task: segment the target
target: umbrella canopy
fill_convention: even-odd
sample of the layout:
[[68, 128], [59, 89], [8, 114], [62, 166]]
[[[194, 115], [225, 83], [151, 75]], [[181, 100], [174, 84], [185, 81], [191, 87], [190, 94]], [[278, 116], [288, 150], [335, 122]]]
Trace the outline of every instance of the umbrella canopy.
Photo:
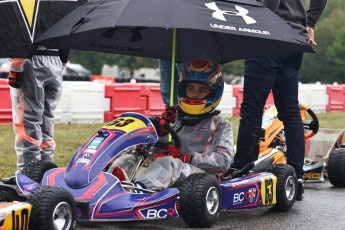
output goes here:
[[33, 40], [39, 36], [64, 16], [86, 0], [79, 1], [77, 0], [30, 0], [0, 0], [0, 57], [7, 57], [30, 58], [33, 52]]
[[85, 3], [69, 14], [42, 35], [37, 41], [54, 48], [69, 48], [92, 51], [113, 53], [171, 60], [174, 41], [173, 31], [177, 28], [176, 39], [176, 62], [184, 62], [199, 58], [207, 58], [222, 64], [233, 60], [287, 52], [312, 52], [313, 50], [303, 37], [298, 34], [284, 21], [260, 3], [253, 0], [233, 0], [223, 1], [201, 0], [96, 0]]

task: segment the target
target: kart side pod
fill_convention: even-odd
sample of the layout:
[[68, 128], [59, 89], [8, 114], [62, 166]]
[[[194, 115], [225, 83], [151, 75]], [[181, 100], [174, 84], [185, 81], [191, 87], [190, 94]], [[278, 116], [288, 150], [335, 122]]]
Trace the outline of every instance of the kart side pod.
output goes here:
[[236, 209], [247, 209], [254, 208], [262, 206], [271, 206], [277, 203], [276, 197], [277, 177], [271, 173], [263, 173], [253, 174], [248, 176], [236, 178], [231, 180], [225, 181], [221, 183], [221, 187], [223, 200], [223, 204], [222, 205], [223, 209], [231, 210]]

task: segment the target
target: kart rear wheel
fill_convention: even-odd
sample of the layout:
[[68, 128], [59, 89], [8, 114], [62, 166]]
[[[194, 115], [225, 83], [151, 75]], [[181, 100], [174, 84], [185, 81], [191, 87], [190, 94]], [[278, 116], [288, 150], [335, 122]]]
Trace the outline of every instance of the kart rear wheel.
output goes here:
[[276, 196], [277, 202], [271, 209], [271, 210], [281, 212], [285, 212], [290, 210], [294, 204], [295, 200], [296, 200], [297, 190], [297, 183], [296, 174], [294, 169], [292, 166], [285, 164], [276, 164], [278, 165], [273, 165], [268, 168], [268, 171], [273, 173], [277, 178]]
[[333, 151], [330, 155], [328, 161], [328, 165], [327, 169], [328, 173], [328, 176], [330, 183], [336, 187], [345, 187], [345, 148], [338, 148]]
[[180, 193], [180, 198], [179, 202], [180, 206], [180, 210], [179, 212], [183, 219], [189, 226], [194, 227], [210, 227], [216, 222], [220, 212], [221, 208], [221, 191], [219, 183], [215, 176], [209, 174], [203, 173], [196, 174], [192, 174], [184, 181], [179, 189]]
[[56, 168], [57, 168], [57, 165], [55, 163], [51, 162], [47, 162], [39, 160], [32, 160], [34, 161], [30, 161], [22, 171], [22, 175], [23, 173], [25, 175], [36, 182], [40, 183], [42, 179], [45, 172], [51, 169]]
[[27, 200], [32, 206], [32, 210], [29, 223], [29, 230], [66, 230], [75, 229], [76, 215], [76, 209], [74, 199], [69, 192], [62, 188], [46, 186], [42, 186], [35, 190], [31, 193]]

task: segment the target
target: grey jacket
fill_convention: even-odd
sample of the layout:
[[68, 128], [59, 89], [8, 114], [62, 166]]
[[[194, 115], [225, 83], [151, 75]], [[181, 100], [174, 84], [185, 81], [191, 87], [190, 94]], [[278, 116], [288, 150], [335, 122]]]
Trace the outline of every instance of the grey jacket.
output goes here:
[[300, 34], [307, 37], [307, 33], [306, 26], [314, 28], [324, 9], [327, 3], [327, 0], [310, 0], [310, 5], [307, 11], [305, 5], [305, 0], [258, 0], [261, 2], [268, 8], [274, 12], [279, 16], [285, 20], [288, 24]]

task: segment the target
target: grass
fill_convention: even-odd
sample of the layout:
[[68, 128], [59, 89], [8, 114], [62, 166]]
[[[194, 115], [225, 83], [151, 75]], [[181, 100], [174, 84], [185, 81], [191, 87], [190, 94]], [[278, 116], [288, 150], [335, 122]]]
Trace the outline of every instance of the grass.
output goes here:
[[[102, 124], [56, 124], [55, 129], [55, 140], [57, 144], [57, 148], [54, 156], [55, 162], [60, 168], [66, 166], [72, 156], [77, 149], [93, 135]], [[16, 154], [14, 148], [14, 134], [11, 126], [0, 126], [0, 178], [1, 178], [13, 175], [16, 169]], [[345, 129], [345, 112], [333, 112], [331, 113], [317, 114], [320, 123], [320, 127], [325, 128]], [[233, 128], [235, 141], [237, 138], [237, 132], [240, 118], [234, 117], [229, 120], [231, 121]]]

